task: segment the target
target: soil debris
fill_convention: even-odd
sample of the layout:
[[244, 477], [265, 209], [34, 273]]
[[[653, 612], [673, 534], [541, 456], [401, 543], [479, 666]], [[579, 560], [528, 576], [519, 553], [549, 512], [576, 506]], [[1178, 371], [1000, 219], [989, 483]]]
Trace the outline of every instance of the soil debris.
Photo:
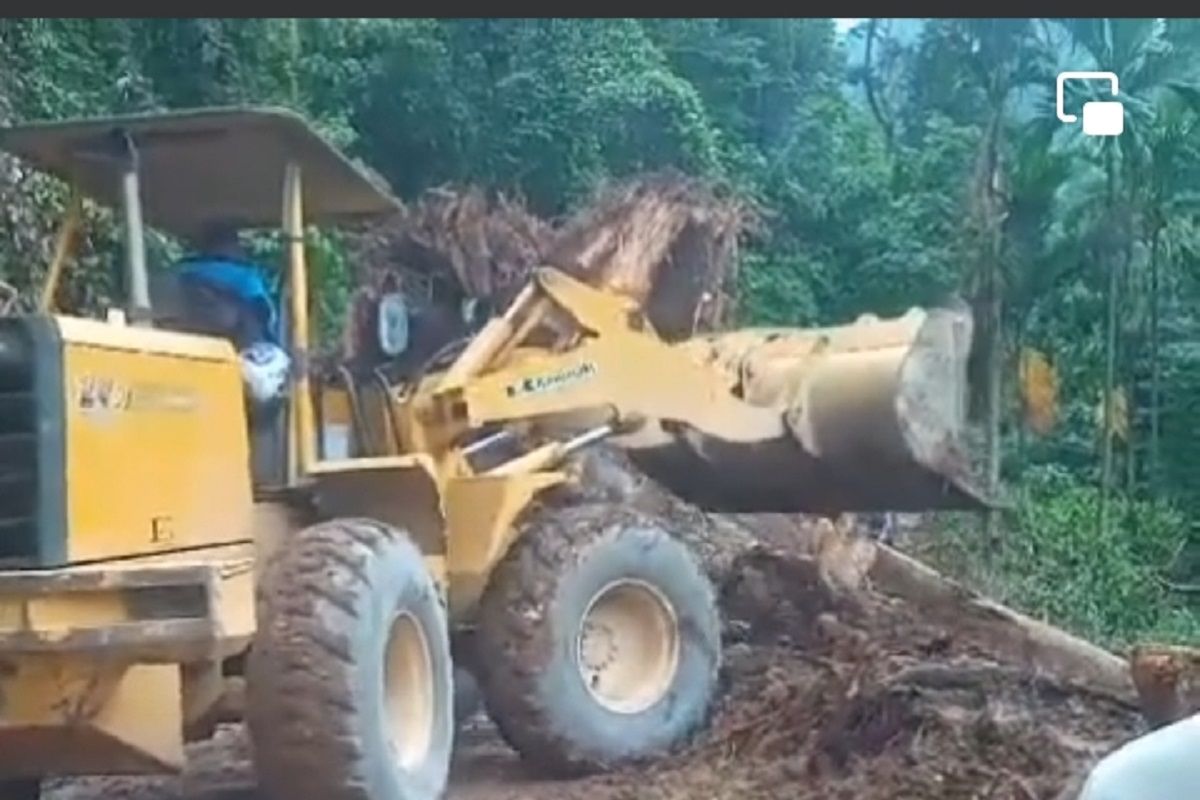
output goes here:
[[[736, 800], [1074, 800], [1080, 778], [1098, 757], [1147, 728], [1136, 704], [1023, 668], [941, 621], [930, 620], [909, 604], [878, 594], [821, 566], [822, 537], [844, 541], [848, 522], [770, 515], [707, 515], [685, 505], [631, 470], [620, 451], [599, 448], [579, 466], [590, 478], [569, 501], [626, 503], [662, 515], [699, 553], [718, 586], [726, 625], [722, 687], [709, 727], [683, 750], [642, 765], [575, 781], [546, 780], [508, 749], [485, 716], [472, 720], [458, 736], [449, 800]], [[181, 778], [102, 778], [55, 782], [46, 794], [48, 800], [264, 800], [255, 791], [248, 744], [241, 726], [226, 726], [211, 740], [190, 746], [188, 771]]]
[[[947, 631], [914, 618], [905, 606], [876, 597], [850, 606], [819, 583], [802, 557], [757, 549], [740, 561], [722, 595], [731, 621], [744, 627], [743, 639], [728, 646], [726, 680], [728, 689], [707, 732], [685, 752], [640, 770], [592, 779], [559, 796], [621, 800], [625, 798], [810, 798], [990, 800], [1057, 800], [1101, 754], [1141, 730], [1141, 718], [1131, 706], [995, 661]], [[778, 598], [777, 614], [762, 614], [766, 598]]]

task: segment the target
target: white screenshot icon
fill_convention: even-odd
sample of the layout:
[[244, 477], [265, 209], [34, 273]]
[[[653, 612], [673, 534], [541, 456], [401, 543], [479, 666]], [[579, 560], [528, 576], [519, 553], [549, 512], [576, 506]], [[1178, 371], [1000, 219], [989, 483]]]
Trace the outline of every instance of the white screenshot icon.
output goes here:
[[[1124, 110], [1122, 102], [1115, 101], [1093, 101], [1085, 103], [1083, 107], [1083, 134], [1093, 136], [1117, 136], [1123, 132], [1124, 122]], [[1069, 71], [1058, 74], [1056, 84], [1056, 110], [1058, 118], [1063, 122], [1074, 123], [1079, 119], [1076, 115], [1064, 113], [1064, 84], [1067, 79], [1094, 79], [1109, 80], [1114, 98], [1118, 93], [1118, 79], [1115, 73], [1090, 71], [1080, 72]]]

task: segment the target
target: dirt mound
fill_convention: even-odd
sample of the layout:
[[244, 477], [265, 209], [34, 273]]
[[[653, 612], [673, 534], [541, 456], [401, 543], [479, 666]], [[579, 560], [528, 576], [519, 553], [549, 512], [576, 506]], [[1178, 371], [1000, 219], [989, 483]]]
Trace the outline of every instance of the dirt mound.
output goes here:
[[[923, 798], [1052, 798], [1097, 756], [1140, 726], [1136, 711], [1105, 696], [1040, 677], [997, 660], [944, 630], [915, 619], [910, 609], [876, 597], [849, 604], [829, 592], [814, 591], [815, 578], [795, 582], [797, 559], [758, 551], [748, 556], [766, 587], [737, 579], [760, 595], [780, 598], [781, 616], [749, 602], [745, 588], [726, 598], [731, 615], [745, 617], [751, 643], [744, 656], [731, 658], [733, 690], [714, 729], [695, 754], [704, 759], [722, 754], [743, 766], [760, 761], [764, 797], [774, 796], [770, 774], [803, 776], [809, 794], [793, 793], [792, 797]], [[778, 616], [789, 621], [780, 633]]]
[[[1144, 729], [1137, 710], [1104, 694], [1034, 674], [974, 645], [954, 630], [929, 623], [910, 607], [864, 590], [843, 587], [799, 547], [787, 551], [741, 539], [743, 520], [708, 518], [708, 523], [741, 532], [732, 543], [717, 528], [691, 527], [685, 535], [707, 550], [706, 562], [719, 584], [727, 626], [722, 692], [709, 727], [686, 751], [644, 766], [576, 781], [549, 781], [529, 772], [485, 721], [459, 735], [449, 800], [682, 800], [696, 797], [735, 800], [1075, 800], [1079, 777], [1098, 756]], [[56, 782], [50, 800], [91, 800], [114, 797], [142, 800], [263, 800], [254, 788], [248, 745], [239, 725], [221, 730], [215, 739], [191, 747], [188, 773], [181, 779], [100, 779]], [[620, 484], [621, 468], [609, 464], [611, 486], [592, 491], [649, 509], [660, 503], [677, 523], [696, 522], [689, 509], [657, 494], [652, 484]], [[808, 529], [806, 521], [795, 521], [795, 530]]]
[[[579, 461], [584, 487], [570, 500], [627, 504], [661, 516], [698, 552], [720, 589], [727, 649], [722, 694], [709, 729], [684, 753], [641, 768], [570, 783], [543, 783], [520, 771], [482, 778], [463, 797], [487, 799], [557, 797], [597, 800], [709, 798], [755, 800], [807, 798], [1001, 800], [1073, 800], [1072, 785], [1101, 754], [1145, 729], [1138, 710], [1110, 696], [1030, 671], [952, 627], [934, 624], [911, 605], [875, 593], [855, 579], [853, 520], [829, 521], [802, 515], [712, 515], [698, 512], [631, 468], [627, 457], [617, 449], [600, 447]], [[842, 547], [848, 556], [822, 560], [817, 552], [830, 547]]]
[[719, 585], [726, 581], [741, 556], [752, 549], [759, 539], [747, 519], [728, 515], [707, 514], [682, 501], [636, 468], [626, 453], [615, 446], [600, 444], [580, 454], [565, 467], [574, 473], [577, 479], [574, 483], [555, 490], [547, 497], [549, 502], [561, 504], [598, 503], [625, 505], [659, 518], [696, 553], [712, 580]]
[[811, 561], [757, 548], [740, 558], [725, 587], [724, 600], [735, 635], [727, 654], [726, 693], [707, 733], [686, 752], [642, 770], [591, 779], [557, 796], [597, 798], [809, 798], [993, 800], [1075, 800], [1070, 791], [1088, 764], [1141, 729], [1136, 711], [1107, 697], [1026, 673], [956, 639], [952, 633], [914, 619], [906, 608], [875, 597], [867, 601], [839, 597], [812, 572]]

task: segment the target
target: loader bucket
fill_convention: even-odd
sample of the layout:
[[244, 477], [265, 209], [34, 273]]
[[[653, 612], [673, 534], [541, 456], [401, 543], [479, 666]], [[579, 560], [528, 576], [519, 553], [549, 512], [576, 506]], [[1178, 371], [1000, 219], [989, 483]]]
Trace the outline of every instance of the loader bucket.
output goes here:
[[697, 339], [678, 345], [725, 375], [731, 392], [746, 403], [778, 414], [778, 429], [748, 440], [740, 431], [700, 430], [685, 423], [660, 420], [655, 431], [628, 439], [624, 444], [639, 467], [684, 499], [712, 511], [821, 513], [984, 509], [993, 506], [975, 481], [961, 444], [966, 408], [966, 366], [972, 330], [970, 312], [946, 309], [912, 310], [900, 318], [884, 320], [865, 316], [853, 324], [818, 330], [747, 330]]

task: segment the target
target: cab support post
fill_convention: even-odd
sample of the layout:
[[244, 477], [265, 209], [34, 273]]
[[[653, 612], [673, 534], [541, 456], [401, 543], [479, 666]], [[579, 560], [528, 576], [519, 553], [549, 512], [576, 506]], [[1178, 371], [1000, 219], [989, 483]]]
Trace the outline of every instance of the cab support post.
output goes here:
[[286, 168], [284, 181], [283, 210], [283, 227], [288, 244], [289, 283], [291, 328], [290, 348], [296, 369], [294, 385], [291, 395], [289, 418], [291, 422], [289, 468], [289, 483], [295, 484], [309, 473], [315, 462], [315, 436], [314, 413], [309, 376], [308, 352], [309, 342], [308, 290], [304, 240], [301, 168], [292, 161]]
[[43, 284], [38, 307], [39, 313], [48, 314], [53, 311], [56, 293], [61, 281], [61, 276], [73, 242], [81, 224], [82, 214], [82, 196], [77, 187], [72, 186], [68, 208], [56, 240], [54, 253]]
[[121, 185], [126, 251], [127, 313], [131, 323], [137, 325], [148, 324], [151, 308], [146, 265], [144, 231], [139, 186], [139, 155], [135, 144], [129, 133], [121, 130], [118, 134], [124, 150], [123, 155]]

